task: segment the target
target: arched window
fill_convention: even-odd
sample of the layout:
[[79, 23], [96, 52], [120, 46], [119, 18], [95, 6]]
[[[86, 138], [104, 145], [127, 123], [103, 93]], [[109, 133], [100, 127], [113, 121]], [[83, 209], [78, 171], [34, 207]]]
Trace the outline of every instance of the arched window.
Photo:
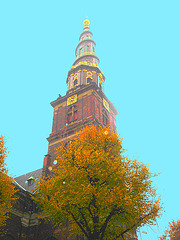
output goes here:
[[68, 123], [72, 122], [72, 108], [73, 107], [69, 108], [67, 116], [67, 123]]
[[90, 84], [92, 82], [92, 78], [88, 77], [87, 80], [87, 84]]
[[90, 51], [90, 47], [91, 46], [87, 45], [87, 53], [91, 52]]
[[99, 79], [99, 87], [101, 91], [103, 91], [103, 87], [104, 83], [102, 79], [100, 77]]
[[103, 125], [107, 126], [108, 124], [108, 114], [106, 110], [104, 109], [102, 110], [103, 118]]
[[79, 55], [83, 55], [82, 54], [83, 49], [81, 47], [79, 50]]
[[73, 87], [76, 87], [78, 84], [78, 79], [76, 77], [73, 81]]
[[91, 83], [93, 78], [92, 77], [92, 73], [91, 72], [87, 72], [86, 83], [86, 84], [90, 84]]
[[99, 85], [101, 92], [102, 90], [102, 82], [100, 82]]
[[78, 87], [78, 77], [77, 72], [74, 76], [73, 81], [73, 87], [74, 89], [77, 85]]
[[72, 122], [77, 120], [77, 106], [75, 105], [73, 106], [72, 106], [68, 109], [67, 118], [67, 122], [68, 124]]

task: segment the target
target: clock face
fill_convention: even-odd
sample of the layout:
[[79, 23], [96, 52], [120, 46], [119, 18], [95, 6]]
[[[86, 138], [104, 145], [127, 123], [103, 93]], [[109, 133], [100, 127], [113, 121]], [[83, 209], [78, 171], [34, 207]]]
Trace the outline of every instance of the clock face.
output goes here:
[[77, 102], [77, 94], [72, 96], [68, 98], [67, 99], [67, 106], [68, 106], [76, 102]]

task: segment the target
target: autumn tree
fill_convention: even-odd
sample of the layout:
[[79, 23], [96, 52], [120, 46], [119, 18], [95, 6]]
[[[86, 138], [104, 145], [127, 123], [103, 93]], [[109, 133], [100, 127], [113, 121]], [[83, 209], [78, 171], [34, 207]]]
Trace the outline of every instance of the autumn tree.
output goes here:
[[6, 220], [8, 216], [8, 212], [12, 206], [12, 202], [14, 199], [13, 194], [14, 196], [15, 190], [15, 189], [12, 183], [13, 181], [13, 179], [9, 176], [7, 174], [8, 171], [6, 167], [5, 160], [7, 156], [7, 149], [5, 146], [5, 142], [3, 136], [0, 136], [0, 227], [4, 225]]
[[161, 240], [179, 240], [180, 238], [180, 220], [174, 221], [174, 219], [171, 223], [170, 221], [168, 228], [167, 228], [162, 236], [163, 237], [158, 238]]
[[39, 183], [38, 192], [36, 199], [37, 204], [42, 208], [43, 212], [54, 225], [60, 225], [68, 219], [71, 223], [73, 228], [76, 233], [82, 233], [88, 240], [117, 239], [127, 239], [128, 234], [138, 227], [148, 224], [155, 224], [156, 217], [159, 217], [161, 208], [160, 200], [157, 196], [156, 191], [152, 185], [152, 177], [154, 176], [145, 165], [135, 160], [131, 160], [123, 156], [122, 142], [117, 133], [108, 128], [92, 126], [85, 126], [76, 138], [62, 145], [57, 151], [57, 156], [58, 166], [54, 168], [51, 175], [46, 178], [42, 178]]

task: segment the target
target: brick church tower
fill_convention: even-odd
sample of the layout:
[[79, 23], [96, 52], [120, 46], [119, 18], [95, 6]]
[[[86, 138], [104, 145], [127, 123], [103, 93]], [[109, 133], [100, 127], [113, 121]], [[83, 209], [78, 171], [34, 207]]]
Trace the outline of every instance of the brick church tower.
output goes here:
[[75, 51], [76, 59], [68, 73], [66, 82], [67, 84], [67, 91], [65, 96], [60, 96], [54, 101], [50, 103], [54, 109], [52, 132], [47, 139], [49, 143], [48, 146], [48, 154], [44, 157], [43, 171], [43, 175], [47, 175], [51, 170], [53, 165], [57, 163], [55, 153], [55, 148], [59, 147], [62, 142], [76, 135], [77, 131], [81, 129], [84, 124], [92, 123], [98, 125], [109, 125], [112, 130], [116, 129], [115, 115], [119, 114], [117, 110], [105, 95], [103, 91], [104, 87], [105, 77], [99, 68], [99, 58], [95, 54], [96, 43], [92, 39], [93, 34], [90, 30], [88, 18], [84, 22], [84, 27], [82, 33], [79, 38], [79, 43], [77, 46]]

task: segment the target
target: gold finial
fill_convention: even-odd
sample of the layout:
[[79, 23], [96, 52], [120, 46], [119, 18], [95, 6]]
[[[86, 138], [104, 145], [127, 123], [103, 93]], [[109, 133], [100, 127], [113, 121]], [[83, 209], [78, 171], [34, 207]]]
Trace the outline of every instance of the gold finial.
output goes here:
[[86, 19], [84, 21], [84, 25], [89, 25], [90, 22], [87, 18], [86, 16]]

